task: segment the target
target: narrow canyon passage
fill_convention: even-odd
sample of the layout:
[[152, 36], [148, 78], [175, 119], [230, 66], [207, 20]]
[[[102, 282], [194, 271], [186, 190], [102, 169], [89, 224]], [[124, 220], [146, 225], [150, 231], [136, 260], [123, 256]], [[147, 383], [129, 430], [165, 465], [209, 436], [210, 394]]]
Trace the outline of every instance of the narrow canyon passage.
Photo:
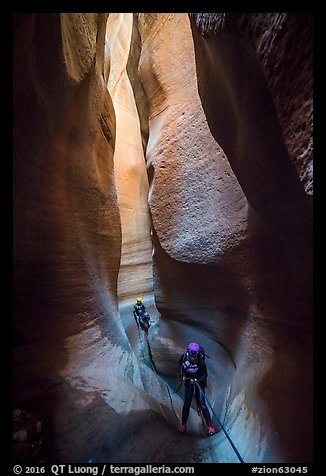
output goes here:
[[[184, 436], [177, 432], [185, 389], [179, 387], [178, 360], [189, 342], [199, 342], [207, 352], [208, 384], [206, 391], [213, 413], [217, 415], [245, 462], [268, 463], [312, 463], [312, 191], [312, 15], [283, 13], [48, 13], [15, 13], [14, 22], [13, 75], [14, 79], [13, 284], [13, 379], [13, 462], [89, 463], [240, 463], [239, 459], [222, 430], [211, 438], [193, 406]], [[153, 320], [147, 336], [136, 327], [132, 312], [137, 296], [141, 296]]]

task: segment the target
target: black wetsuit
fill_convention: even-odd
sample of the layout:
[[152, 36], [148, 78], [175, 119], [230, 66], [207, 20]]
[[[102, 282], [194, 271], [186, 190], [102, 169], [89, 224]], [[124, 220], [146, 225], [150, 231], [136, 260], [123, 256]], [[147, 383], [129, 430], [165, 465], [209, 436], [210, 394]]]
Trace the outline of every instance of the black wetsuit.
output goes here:
[[[188, 351], [182, 355], [179, 362], [180, 374], [184, 379], [185, 387], [185, 394], [184, 403], [182, 411], [182, 424], [185, 425], [188, 418], [193, 395], [195, 395], [196, 405], [197, 403], [197, 409], [201, 411], [204, 418], [208, 426], [211, 426], [211, 418], [205, 400], [205, 388], [207, 385], [207, 368], [203, 358], [198, 353], [198, 357], [192, 357]], [[193, 380], [196, 379], [200, 388], [200, 390]]]
[[133, 312], [135, 319], [136, 323], [141, 326], [143, 330], [147, 332], [150, 325], [150, 318], [147, 312], [146, 308], [143, 303], [139, 304], [137, 302], [134, 306]]

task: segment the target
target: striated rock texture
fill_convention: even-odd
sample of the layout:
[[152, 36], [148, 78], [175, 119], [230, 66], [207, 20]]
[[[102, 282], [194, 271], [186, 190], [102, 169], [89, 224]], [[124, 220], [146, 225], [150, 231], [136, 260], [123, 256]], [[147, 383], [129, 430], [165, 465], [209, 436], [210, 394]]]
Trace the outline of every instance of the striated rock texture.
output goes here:
[[[126, 69], [130, 46], [133, 18], [132, 14], [111, 14], [107, 23], [107, 37], [110, 42], [111, 56], [110, 54], [111, 69], [108, 81], [108, 88], [114, 104], [117, 125], [114, 158], [115, 184], [117, 189], [118, 201], [122, 230], [122, 244], [118, 291], [120, 308], [129, 304], [134, 305], [138, 295], [146, 296], [146, 305], [153, 297], [152, 245], [150, 231], [151, 226], [147, 199], [148, 195], [148, 181], [141, 139], [140, 126], [133, 93]], [[127, 317], [130, 321], [131, 313]]]
[[149, 138], [146, 151], [147, 164], [152, 181], [149, 200], [154, 228], [165, 251], [175, 259], [195, 263], [209, 263], [219, 261], [221, 255], [231, 247], [237, 246], [247, 237], [247, 202], [243, 193], [224, 153], [211, 135], [197, 90], [196, 75], [193, 46], [187, 14], [139, 14], [139, 26], [142, 43], [142, 50], [139, 67], [140, 75], [149, 105]]
[[[312, 186], [311, 17], [294, 14], [222, 14], [152, 13], [146, 14], [64, 13], [42, 14], [14, 14], [13, 72], [14, 76], [14, 253], [13, 274], [14, 296], [14, 328], [13, 409], [36, 415], [47, 430], [50, 463], [88, 462], [147, 463], [239, 462], [223, 432], [208, 439], [196, 410], [192, 408], [182, 446], [176, 428], [183, 403], [177, 370], [178, 357], [189, 341], [198, 341], [206, 348], [209, 377], [206, 395], [245, 462], [312, 462], [312, 333], [311, 206]], [[143, 295], [155, 320], [147, 339], [136, 327], [130, 310], [137, 294]], [[15, 437], [15, 450], [24, 438], [29, 443], [28, 425], [21, 425]]]
[[[121, 223], [115, 183], [113, 158], [116, 133], [116, 123], [112, 101], [104, 79], [104, 50], [107, 14], [16, 14], [14, 20], [14, 267], [13, 271], [14, 299], [14, 405], [41, 413], [53, 431], [52, 462], [85, 462], [91, 458], [96, 461], [125, 459], [124, 432], [119, 428], [124, 414], [135, 412], [126, 431], [136, 427], [142, 414], [145, 421], [155, 413], [156, 402], [146, 403], [138, 364], [126, 335], [118, 313], [117, 285], [121, 254]], [[126, 404], [125, 395], [131, 393], [134, 397]]]
[[[215, 402], [215, 409], [220, 415], [221, 393], [227, 396], [224, 402], [225, 421], [245, 461], [309, 461], [312, 457], [311, 333], [312, 325], [311, 269], [312, 235], [311, 203], [306, 192], [311, 192], [310, 107], [302, 120], [309, 124], [301, 141], [294, 143], [291, 127], [298, 127], [290, 120], [301, 113], [294, 108], [306, 97], [311, 98], [311, 44], [297, 54], [283, 59], [282, 68], [293, 78], [298, 67], [308, 75], [306, 86], [296, 97], [293, 90], [291, 106], [282, 93], [269, 65], [284, 49], [284, 44], [293, 43], [296, 32], [301, 32], [299, 44], [310, 39], [311, 18], [306, 19], [306, 27], [300, 30], [302, 18], [288, 17], [282, 20], [293, 26], [288, 38], [284, 30], [279, 52], [277, 41], [273, 42], [276, 27], [283, 17], [276, 14], [248, 17], [248, 30], [254, 33], [266, 32], [260, 43], [260, 53], [253, 47], [247, 30], [232, 28], [234, 21], [210, 14], [138, 14], [138, 26], [142, 45], [138, 71], [148, 101], [149, 135], [146, 156], [151, 181], [149, 199], [154, 229], [154, 292], [161, 317], [159, 334], [152, 339], [152, 348], [161, 371], [173, 375], [176, 356], [189, 340], [201, 340], [210, 356], [209, 371], [212, 377], [209, 395]], [[215, 451], [227, 454], [227, 444], [222, 443]], [[309, 155], [309, 160], [303, 164], [297, 158], [298, 148], [302, 157]], [[160, 359], [162, 345], [171, 359]], [[304, 84], [304, 72], [298, 81]], [[244, 22], [240, 15], [236, 24]], [[274, 50], [266, 48], [273, 43]]]
[[[245, 43], [255, 50], [267, 82], [279, 120], [289, 156], [294, 165], [307, 193], [313, 195], [313, 16], [308, 14], [270, 13], [243, 13], [235, 14], [225, 13], [201, 14], [189, 14], [194, 28], [195, 40], [198, 51], [197, 57], [198, 63], [206, 56], [199, 45], [198, 34], [205, 37], [205, 47], [207, 51], [214, 49], [213, 45], [217, 37], [221, 40], [226, 35], [233, 33]], [[204, 82], [213, 81], [211, 76], [205, 74]], [[239, 79], [245, 84], [244, 70]], [[215, 101], [211, 97], [209, 103], [213, 109]], [[201, 96], [204, 102], [205, 93], [201, 92]], [[200, 90], [205, 87], [200, 83]], [[200, 76], [200, 67], [198, 72]], [[204, 106], [208, 108], [209, 104]]]

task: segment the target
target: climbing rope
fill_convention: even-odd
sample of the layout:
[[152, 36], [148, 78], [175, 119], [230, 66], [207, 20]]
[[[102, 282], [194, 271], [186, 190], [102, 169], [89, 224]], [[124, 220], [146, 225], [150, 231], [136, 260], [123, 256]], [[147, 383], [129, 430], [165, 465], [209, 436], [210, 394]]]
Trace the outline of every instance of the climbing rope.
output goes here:
[[[244, 464], [244, 461], [236, 447], [228, 434], [220, 420], [217, 416], [208, 399], [204, 392], [203, 392], [196, 379], [194, 381], [198, 388], [201, 396], [202, 396], [211, 410], [217, 421], [222, 430], [226, 436], [232, 448], [236, 454], [240, 462]], [[146, 334], [145, 336], [148, 349], [149, 360], [152, 368], [155, 373], [160, 376], [156, 368], [154, 360]], [[168, 384], [163, 380], [167, 389], [170, 401], [171, 407], [178, 421], [180, 421], [180, 418], [176, 412], [173, 405], [171, 393]], [[180, 384], [175, 393], [177, 393], [181, 387], [183, 380], [181, 380]], [[203, 423], [202, 414], [198, 412], [198, 414], [201, 418]], [[140, 339], [140, 333], [138, 325], [139, 337]], [[143, 354], [144, 356], [144, 351]]]
[[[159, 374], [156, 368], [154, 360], [150, 347], [149, 343], [147, 339], [147, 334], [146, 336], [146, 340], [148, 348], [148, 353], [150, 358], [149, 360], [152, 368], [155, 373], [161, 378], [162, 378]], [[171, 406], [172, 409], [178, 421], [180, 421], [180, 419], [174, 408], [170, 391], [168, 384], [162, 379], [167, 389]]]
[[178, 387], [174, 392], [175, 393], [177, 393], [180, 389], [182, 385], [183, 381], [182, 377], [180, 383]]
[[195, 397], [197, 408], [197, 413], [198, 415], [201, 419], [202, 424], [205, 429], [205, 422], [202, 411], [200, 404], [201, 403], [197, 401], [196, 396], [195, 390], [195, 386], [193, 386], [193, 396]]
[[145, 355], [144, 350], [143, 340], [141, 338], [140, 331], [138, 323], [137, 324], [138, 334], [141, 348], [142, 354], [144, 359], [145, 359]]
[[155, 372], [158, 374], [155, 364], [154, 360], [150, 347], [147, 337], [147, 333], [146, 336], [146, 341], [147, 345], [148, 353], [150, 360], [151, 365]]
[[180, 421], [180, 418], [176, 412], [173, 406], [172, 398], [171, 395], [169, 387], [167, 383], [165, 381], [165, 383], [168, 393], [170, 401], [171, 407], [178, 421]]
[[195, 378], [195, 383], [199, 389], [200, 393], [207, 403], [216, 419], [217, 419], [218, 423], [222, 429], [231, 445], [236, 454], [238, 458], [241, 463], [244, 463], [244, 461], [241, 456], [239, 452], [232, 441], [224, 427], [214, 411], [208, 399], [205, 394], [200, 387], [196, 379]]
[[[147, 345], [148, 353], [149, 357], [149, 361], [153, 371], [160, 377], [160, 376], [156, 368], [153, 356], [150, 347], [147, 337], [148, 328], [147, 331], [145, 329], [145, 337]], [[139, 339], [143, 356], [145, 360], [145, 356], [143, 340], [141, 338], [139, 324], [137, 320], [135, 315], [134, 314], [135, 321], [137, 326]], [[171, 407], [178, 421], [180, 420], [180, 419], [176, 412], [174, 408], [170, 391], [168, 384], [162, 379], [164, 382], [166, 386], [168, 393], [170, 401]], [[179, 389], [182, 383], [182, 381], [179, 387]]]

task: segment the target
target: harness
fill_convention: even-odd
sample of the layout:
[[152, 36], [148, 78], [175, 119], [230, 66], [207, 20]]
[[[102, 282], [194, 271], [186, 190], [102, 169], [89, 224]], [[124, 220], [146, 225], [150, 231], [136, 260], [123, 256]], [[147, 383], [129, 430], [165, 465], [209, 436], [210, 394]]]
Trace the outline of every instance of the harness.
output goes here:
[[188, 351], [184, 353], [181, 365], [182, 371], [188, 375], [191, 376], [202, 371], [201, 361], [201, 357], [199, 354], [197, 361], [195, 362], [192, 361], [189, 355]]
[[137, 303], [134, 308], [134, 310], [137, 314], [140, 317], [144, 317], [146, 314], [146, 310], [143, 304], [139, 305]]

